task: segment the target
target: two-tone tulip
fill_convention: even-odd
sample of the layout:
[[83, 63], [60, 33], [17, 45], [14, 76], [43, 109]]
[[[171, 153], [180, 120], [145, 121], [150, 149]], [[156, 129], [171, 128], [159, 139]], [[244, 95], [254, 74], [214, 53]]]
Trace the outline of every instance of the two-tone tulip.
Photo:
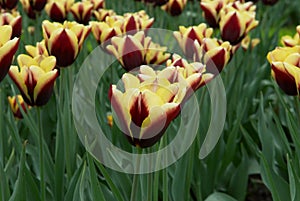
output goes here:
[[21, 95], [17, 95], [15, 96], [10, 97], [12, 96], [10, 96], [8, 97], [8, 101], [12, 112], [15, 118], [22, 119], [23, 117], [21, 110], [22, 107], [22, 110], [26, 113], [27, 113], [27, 109], [30, 109], [31, 107], [27, 105], [24, 101], [23, 97]]
[[1, 82], [6, 75], [8, 71], [14, 56], [18, 48], [19, 42], [19, 38], [15, 38], [11, 39], [12, 31], [12, 27], [8, 25], [3, 25], [5, 26], [0, 26], [0, 71], [0, 80]]
[[295, 37], [292, 37], [288, 35], [286, 35], [281, 38], [281, 42], [284, 46], [289, 47], [293, 47], [297, 45], [300, 45], [300, 25], [298, 25], [296, 29], [297, 31], [297, 33], [293, 36]]
[[10, 25], [12, 28], [12, 33], [11, 38], [18, 37], [20, 37], [22, 32], [22, 18], [18, 12], [14, 11], [12, 13], [6, 12], [0, 13], [0, 26], [5, 25]]
[[112, 37], [123, 34], [122, 33], [121, 28], [121, 23], [117, 21], [113, 24], [111, 24], [104, 22], [96, 22], [92, 21], [94, 22], [90, 22], [92, 32], [94, 37], [97, 41], [99, 44], [103, 44], [105, 41], [106, 43], [105, 45], [110, 43], [109, 41]]
[[30, 4], [33, 9], [33, 10], [38, 11], [39, 11], [39, 12], [43, 10], [48, 0], [29, 0], [30, 2]]
[[219, 26], [220, 16], [220, 12], [223, 7], [224, 7], [225, 3], [225, 1], [223, 0], [201, 0], [200, 5], [203, 12], [203, 15], [208, 24], [212, 27], [215, 28]]
[[117, 15], [116, 14], [113, 10], [109, 9], [98, 9], [98, 10], [93, 12], [93, 13], [97, 20], [101, 22], [106, 20], [106, 17]]
[[28, 45], [25, 46], [25, 49], [28, 54], [32, 57], [40, 57], [40, 59], [43, 59], [49, 56], [48, 52], [45, 45], [45, 41], [44, 40], [40, 42], [38, 42], [37, 41], [36, 46]]
[[144, 63], [149, 65], [152, 64], [156, 65], [160, 65], [164, 63], [170, 58], [171, 54], [166, 52], [167, 51], [167, 47], [163, 47], [158, 44], [151, 41], [151, 42], [148, 47], [147, 47], [145, 56]]
[[46, 20], [44, 20], [42, 26], [43, 30], [43, 34], [45, 42], [49, 55], [55, 56], [57, 61], [57, 65], [60, 67], [66, 67], [72, 64], [75, 60], [84, 42], [90, 31], [90, 26], [85, 26], [81, 24], [74, 22], [68, 22], [66, 21], [62, 24], [56, 22], [52, 23]]
[[122, 80], [124, 84], [125, 91], [123, 92], [117, 89], [116, 85], [112, 85], [110, 89], [109, 95], [113, 111], [116, 113], [116, 122], [120, 129], [126, 136], [131, 144], [135, 146], [144, 148], [149, 147], [156, 143], [161, 138], [171, 121], [179, 115], [181, 101], [185, 95], [185, 91], [181, 89], [179, 83], [171, 84], [167, 79], [150, 79], [144, 82], [142, 82], [134, 75], [127, 73], [123, 75]]
[[17, 66], [11, 66], [9, 73], [10, 76], [17, 86], [23, 98], [26, 103], [32, 106], [41, 106], [46, 104], [50, 98], [52, 94], [55, 81], [59, 74], [57, 69], [53, 69], [56, 67], [56, 60], [54, 56], [47, 57], [41, 60], [39, 56], [34, 58], [24, 54], [18, 55], [18, 63], [19, 67]]
[[181, 14], [183, 11], [186, 5], [187, 1], [188, 0], [169, 0], [166, 4], [161, 7], [161, 8], [167, 12], [171, 15], [173, 16], [177, 16]]
[[113, 37], [111, 40], [112, 45], [107, 45], [107, 50], [115, 56], [126, 71], [130, 71], [138, 67], [143, 64], [144, 64], [144, 60], [146, 52], [146, 50], [149, 46], [151, 41], [151, 38], [147, 37], [145, 37], [145, 33], [141, 31], [133, 35], [129, 35], [117, 37]]
[[154, 22], [154, 18], [150, 18], [143, 9], [141, 11], [134, 13], [128, 13], [124, 14], [124, 20], [122, 24], [122, 29], [123, 33], [130, 34], [134, 34], [138, 31], [142, 30], [146, 30], [152, 26]]
[[34, 19], [36, 19], [37, 12], [35, 11], [31, 5], [30, 1], [28, 0], [20, 0], [20, 1], [22, 5], [23, 9], [29, 18]]
[[46, 12], [53, 21], [62, 22], [66, 19], [67, 15], [70, 10], [72, 5], [74, 4], [74, 0], [49, 0], [45, 7], [45, 10]]
[[222, 8], [220, 24], [220, 28], [222, 40], [227, 41], [228, 41], [233, 45], [240, 43], [247, 34], [258, 25], [259, 21], [255, 20], [255, 13], [252, 7], [248, 8], [248, 4], [246, 7], [240, 6], [238, 10], [237, 8], [232, 5], [236, 5], [234, 4], [228, 4], [223, 10]]
[[78, 23], [87, 24], [88, 24], [89, 21], [92, 15], [93, 5], [91, 2], [86, 1], [84, 2], [78, 2], [74, 4], [73, 5], [71, 8], [71, 12], [73, 15], [75, 19]]
[[83, 2], [89, 2], [93, 4], [93, 10], [97, 10], [105, 8], [105, 0], [83, 0]]
[[13, 9], [17, 6], [18, 0], [0, 0], [0, 7], [4, 9], [12, 10]]
[[274, 50], [268, 53], [267, 58], [271, 65], [272, 71], [272, 76], [276, 81], [280, 88], [288, 95], [299, 95], [300, 85], [300, 46], [297, 46], [293, 47], [278, 47]]
[[259, 38], [255, 38], [251, 39], [251, 37], [247, 35], [243, 40], [242, 39], [241, 45], [244, 51], [248, 50], [250, 47], [250, 51], [251, 50], [255, 47], [260, 43], [260, 39]]
[[206, 71], [216, 75], [220, 73], [229, 61], [231, 56], [231, 47], [230, 43], [226, 41], [226, 42], [221, 41], [215, 38], [205, 38], [202, 42], [201, 46], [196, 40], [194, 46], [196, 47], [194, 60], [199, 62], [203, 62], [206, 66]]
[[202, 23], [197, 26], [192, 26], [188, 27], [180, 26], [178, 31], [173, 32], [174, 36], [179, 44], [184, 53], [188, 59], [192, 59], [194, 56], [195, 51], [194, 53], [195, 48], [194, 45], [194, 41], [198, 41], [199, 44], [202, 44], [202, 40], [205, 38], [210, 38], [213, 32], [213, 29], [211, 28], [207, 28], [206, 24]]

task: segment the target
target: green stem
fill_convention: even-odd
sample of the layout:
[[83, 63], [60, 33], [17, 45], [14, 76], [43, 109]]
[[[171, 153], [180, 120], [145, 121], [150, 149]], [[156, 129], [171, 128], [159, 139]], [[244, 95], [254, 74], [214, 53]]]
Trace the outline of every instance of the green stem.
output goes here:
[[43, 144], [43, 136], [42, 123], [41, 110], [38, 106], [37, 111], [38, 118], [39, 130], [39, 147], [40, 165], [40, 176], [41, 182], [40, 180], [41, 194], [41, 200], [44, 201], [45, 201], [46, 190], [45, 189], [44, 171], [44, 167]]
[[134, 173], [132, 188], [130, 201], [133, 201], [138, 200], [136, 198], [138, 190], [139, 178], [139, 174], [138, 172], [140, 164], [140, 155], [142, 151], [142, 149], [141, 148], [137, 148], [138, 150], [138, 155], [136, 163], [137, 171], [137, 172], [135, 175]]
[[[163, 171], [163, 201], [167, 201], [169, 200], [168, 197], [169, 197], [168, 190], [168, 172], [166, 167]], [[163, 139], [162, 138], [163, 143], [166, 147], [167, 144], [167, 140], [165, 135]], [[165, 159], [166, 161], [166, 158]]]

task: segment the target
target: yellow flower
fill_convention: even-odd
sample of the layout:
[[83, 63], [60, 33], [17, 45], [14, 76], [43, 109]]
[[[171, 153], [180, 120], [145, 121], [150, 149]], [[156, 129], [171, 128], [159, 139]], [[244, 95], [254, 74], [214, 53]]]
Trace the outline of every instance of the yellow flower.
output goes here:
[[23, 97], [21, 95], [17, 95], [12, 97], [10, 96], [8, 97], [8, 101], [10, 105], [11, 111], [12, 111], [14, 116], [19, 119], [22, 119], [23, 117], [22, 112], [21, 114], [21, 110], [19, 106], [20, 105], [25, 113], [27, 112], [27, 109], [26, 108], [30, 109], [31, 107], [27, 105], [24, 101]]

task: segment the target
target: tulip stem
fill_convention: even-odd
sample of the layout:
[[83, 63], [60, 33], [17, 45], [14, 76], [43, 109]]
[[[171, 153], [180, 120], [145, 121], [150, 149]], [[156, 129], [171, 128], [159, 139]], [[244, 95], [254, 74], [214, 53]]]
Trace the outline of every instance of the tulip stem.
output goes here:
[[43, 147], [43, 136], [42, 123], [41, 110], [38, 106], [37, 111], [39, 127], [39, 147], [40, 165], [40, 178], [41, 196], [41, 200], [44, 201], [45, 201], [45, 195], [46, 193], [45, 188], [44, 171], [44, 164]]
[[140, 159], [141, 157], [140, 156], [142, 152], [142, 149], [141, 148], [137, 148], [138, 150], [138, 154], [136, 163], [136, 167], [137, 169], [133, 177], [133, 181], [131, 195], [130, 201], [135, 201], [138, 199], [136, 199], [138, 188], [139, 179], [139, 175]]

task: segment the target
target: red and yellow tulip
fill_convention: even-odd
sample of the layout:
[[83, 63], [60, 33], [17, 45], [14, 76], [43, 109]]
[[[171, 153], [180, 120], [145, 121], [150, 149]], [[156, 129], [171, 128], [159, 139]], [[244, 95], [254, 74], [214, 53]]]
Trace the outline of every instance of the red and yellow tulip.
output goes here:
[[183, 11], [186, 5], [187, 1], [188, 0], [169, 0], [166, 4], [161, 7], [164, 10], [170, 14], [170, 15], [175, 16], [180, 15]]
[[46, 20], [45, 20], [42, 25], [45, 44], [50, 55], [56, 56], [57, 64], [60, 67], [66, 67], [72, 64], [75, 60], [83, 44], [91, 29], [90, 26], [85, 26], [81, 24], [74, 22], [70, 22], [66, 21], [62, 24], [56, 22], [52, 23]]
[[281, 42], [284, 46], [288, 47], [292, 47], [298, 45], [300, 45], [300, 25], [298, 25], [296, 29], [297, 31], [297, 33], [293, 36], [295, 37], [292, 37], [288, 35], [286, 35], [281, 38]]
[[274, 50], [268, 53], [267, 58], [271, 65], [273, 78], [274, 78], [279, 86], [286, 94], [291, 95], [299, 95], [300, 85], [300, 46], [296, 46], [292, 47], [278, 47]]
[[116, 14], [113, 10], [109, 9], [98, 9], [98, 10], [93, 12], [93, 13], [97, 20], [101, 22], [106, 20], [106, 17], [111, 16], [117, 15]]
[[150, 79], [142, 82], [134, 75], [127, 73], [123, 75], [122, 80], [124, 84], [125, 91], [123, 92], [118, 89], [115, 84], [111, 86], [109, 95], [112, 107], [117, 116], [117, 122], [121, 130], [126, 136], [132, 145], [140, 147], [148, 147], [153, 145], [161, 138], [171, 121], [177, 117], [180, 112], [180, 104], [185, 95], [185, 91], [181, 89], [179, 83], [171, 84], [166, 78], [156, 79]]
[[93, 4], [90, 2], [87, 1], [83, 2], [78, 2], [74, 4], [73, 5], [71, 8], [71, 12], [73, 15], [75, 19], [78, 23], [84, 24], [88, 24], [92, 15]]
[[19, 42], [19, 38], [15, 38], [11, 39], [12, 31], [12, 27], [8, 25], [3, 25], [5, 26], [0, 26], [0, 71], [0, 80], [1, 82], [8, 72], [10, 66], [14, 56], [18, 48]]
[[11, 10], [15, 8], [17, 6], [18, 0], [0, 0], [0, 7], [4, 9], [7, 9]]
[[8, 97], [8, 101], [12, 112], [15, 118], [22, 119], [23, 117], [22, 113], [21, 112], [21, 108], [19, 107], [20, 105], [25, 113], [27, 112], [27, 108], [30, 109], [31, 107], [27, 105], [24, 101], [23, 97], [21, 95], [17, 95], [12, 97], [10, 96]]
[[32, 106], [41, 106], [46, 104], [50, 98], [52, 94], [55, 81], [59, 74], [57, 69], [54, 69], [56, 65], [56, 59], [52, 56], [41, 59], [41, 57], [35, 57], [33, 58], [24, 54], [18, 55], [18, 63], [19, 67], [17, 66], [11, 66], [10, 71], [9, 69], [9, 74], [12, 79], [16, 84], [23, 98], [26, 103]]
[[83, 0], [83, 2], [89, 2], [93, 4], [93, 10], [97, 10], [105, 8], [105, 1], [103, 0]]
[[36, 46], [28, 45], [25, 46], [25, 48], [28, 54], [32, 57], [40, 57], [38, 56], [42, 57], [42, 59], [49, 56], [48, 52], [45, 45], [45, 41], [44, 40], [40, 42], [38, 42], [37, 41]]
[[22, 18], [19, 13], [20, 12], [13, 11], [12, 13], [6, 12], [1, 12], [0, 15], [0, 26], [4, 25], [8, 25], [12, 26], [12, 32], [11, 39], [15, 37], [20, 37], [22, 32]]
[[122, 33], [121, 28], [121, 22], [117, 21], [112, 22], [114, 23], [99, 22], [95, 22], [93, 21], [94, 22], [90, 22], [90, 24], [92, 28], [92, 32], [94, 37], [97, 41], [100, 44], [105, 43], [103, 42], [110, 40], [112, 37], [123, 34]]
[[72, 5], [74, 4], [74, 0], [49, 0], [45, 7], [45, 10], [46, 12], [53, 21], [62, 22], [66, 19], [67, 15], [70, 10]]
[[220, 12], [223, 7], [224, 7], [225, 3], [225, 1], [223, 0], [201, 0], [200, 5], [203, 12], [203, 15], [208, 24], [212, 27], [215, 28], [219, 26], [220, 16]]

